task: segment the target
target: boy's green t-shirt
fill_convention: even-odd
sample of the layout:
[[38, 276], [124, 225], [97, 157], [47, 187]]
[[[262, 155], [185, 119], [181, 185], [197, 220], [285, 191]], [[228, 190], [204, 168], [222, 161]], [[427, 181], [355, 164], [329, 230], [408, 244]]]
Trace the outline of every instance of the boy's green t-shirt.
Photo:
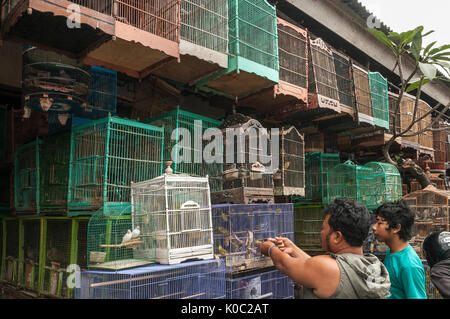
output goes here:
[[387, 299], [427, 299], [425, 287], [425, 273], [423, 265], [415, 250], [409, 244], [406, 248], [399, 252], [390, 254], [390, 249], [387, 250], [385, 260], [384, 258], [384, 263], [389, 273], [391, 285], [390, 291], [391, 295]]

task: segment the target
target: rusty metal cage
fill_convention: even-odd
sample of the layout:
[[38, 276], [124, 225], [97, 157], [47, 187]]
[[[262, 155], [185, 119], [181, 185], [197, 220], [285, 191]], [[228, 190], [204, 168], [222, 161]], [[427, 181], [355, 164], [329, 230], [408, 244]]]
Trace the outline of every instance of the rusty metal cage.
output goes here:
[[[438, 169], [443, 170], [447, 167], [445, 163], [449, 160], [448, 154], [448, 133], [445, 131], [432, 131], [433, 137], [434, 161], [434, 162], [429, 164], [430, 169]], [[439, 129], [448, 126], [448, 124], [441, 120], [433, 125], [433, 128]]]
[[370, 85], [368, 72], [354, 64], [352, 64], [352, 75], [354, 86], [355, 93], [356, 107], [358, 115], [358, 119], [359, 123], [363, 122], [373, 126], [374, 124], [372, 105]]
[[431, 108], [425, 101], [419, 100], [417, 112], [418, 127], [418, 131], [427, 130], [422, 132], [418, 136], [418, 143], [421, 147], [423, 151], [430, 154], [434, 154], [433, 147], [433, 133], [430, 129], [432, 128]]
[[303, 196], [305, 192], [305, 162], [304, 139], [303, 135], [292, 125], [289, 129], [282, 128], [280, 132], [280, 148], [279, 150], [280, 154], [279, 171], [274, 176], [275, 195], [288, 196], [294, 195]]
[[335, 68], [337, 82], [337, 86], [339, 91], [339, 98], [341, 105], [353, 108], [353, 99], [354, 101], [352, 85], [351, 68], [351, 63], [349, 57], [346, 56], [338, 52], [333, 51], [334, 64]]
[[401, 133], [401, 119], [400, 106], [397, 110], [397, 105], [398, 95], [388, 91], [389, 116], [389, 131], [392, 135], [394, 132], [398, 134]]
[[[409, 128], [414, 119], [417, 119], [417, 113], [414, 118], [415, 100], [413, 96], [405, 94], [402, 99], [400, 107], [401, 119], [401, 132], [407, 131], [406, 134], [410, 135], [418, 132], [418, 123], [415, 123]], [[408, 146], [417, 149], [419, 148], [418, 140], [418, 136], [416, 135], [414, 136], [402, 137], [402, 146]]]

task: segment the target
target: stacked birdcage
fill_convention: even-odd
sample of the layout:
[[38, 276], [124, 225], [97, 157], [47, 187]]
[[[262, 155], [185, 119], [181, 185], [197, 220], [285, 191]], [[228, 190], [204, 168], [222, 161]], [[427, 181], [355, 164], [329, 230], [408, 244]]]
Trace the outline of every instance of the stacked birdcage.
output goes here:
[[322, 109], [326, 112], [331, 113], [340, 113], [341, 111], [339, 96], [339, 92], [332, 49], [320, 38], [313, 39], [309, 36], [309, 46], [310, 50], [309, 61], [309, 97], [308, 108], [315, 109]]
[[415, 103], [415, 97], [408, 94], [404, 94], [401, 101], [400, 108], [400, 116], [401, 120], [400, 123], [401, 131], [406, 132], [405, 135], [412, 135], [414, 136], [402, 136], [402, 147], [408, 147], [416, 149], [420, 149], [418, 138], [418, 135], [413, 135], [419, 131], [417, 122], [412, 123], [417, 119], [417, 111], [414, 117]]
[[325, 216], [323, 213], [324, 205], [304, 205], [297, 203], [294, 206], [294, 234], [295, 244], [304, 250], [311, 251], [321, 250], [321, 234], [322, 226]]
[[388, 92], [387, 79], [382, 76], [379, 72], [369, 72], [369, 76], [370, 90], [373, 114], [374, 124], [375, 126], [389, 130], [389, 115]]
[[22, 251], [23, 260], [19, 258], [19, 272], [18, 270], [19, 279], [18, 284], [35, 291], [39, 291], [40, 283], [40, 277], [39, 273], [41, 268], [41, 263], [45, 258], [41, 253], [42, 237], [42, 228], [41, 226], [42, 222], [41, 218], [30, 218], [19, 221], [20, 233], [23, 238], [23, 246], [18, 248]]
[[228, 276], [226, 280], [226, 299], [294, 299], [294, 282], [288, 276], [273, 268], [269, 268], [262, 272], [237, 276]]
[[400, 107], [397, 108], [398, 97], [400, 97], [398, 95], [388, 91], [389, 118], [389, 133], [392, 134], [397, 133], [395, 134], [400, 134], [401, 132], [401, 112]]
[[267, 238], [282, 237], [286, 237], [292, 240], [294, 231], [292, 222], [293, 218], [293, 205], [289, 204], [230, 204], [213, 205], [212, 208], [214, 235], [214, 250], [216, 255], [224, 259], [227, 268], [227, 272], [233, 272], [244, 271], [256, 268], [264, 268], [273, 265], [272, 259], [261, 255], [259, 245]]
[[[223, 168], [221, 162], [215, 161], [211, 163], [207, 162], [203, 156], [204, 145], [208, 142], [202, 138], [209, 129], [218, 128], [223, 122], [182, 110], [178, 105], [177, 109], [148, 119], [144, 122], [157, 126], [164, 126], [164, 161], [173, 161], [173, 169], [174, 173], [182, 173], [191, 175], [204, 177], [208, 175], [210, 179], [211, 192], [222, 190], [222, 181], [219, 174], [221, 174]], [[217, 156], [222, 157], [222, 149], [216, 149]], [[174, 133], [176, 138], [172, 139]]]
[[64, 133], [57, 135], [49, 136], [42, 139], [38, 139], [34, 142], [18, 147], [15, 153], [15, 168], [14, 181], [15, 189], [14, 193], [15, 199], [15, 208], [17, 212], [39, 213], [60, 213], [66, 211], [67, 195], [67, 184], [69, 164], [70, 148], [70, 133]]
[[359, 202], [363, 204], [370, 209], [374, 209], [383, 204], [389, 202], [393, 202], [402, 198], [402, 183], [400, 174], [397, 168], [393, 165], [387, 163], [377, 162], [370, 162], [363, 165], [358, 175], [359, 193]]
[[314, 152], [312, 153], [307, 153], [305, 157], [305, 195], [302, 199], [301, 197], [295, 199], [301, 202], [308, 202], [321, 203], [325, 201], [328, 195], [327, 190], [327, 173], [329, 169], [331, 169], [340, 163], [340, 159], [339, 154], [330, 154], [319, 152]]
[[175, 265], [158, 265], [146, 266], [122, 270], [114, 272], [89, 270], [81, 273], [80, 287], [76, 289], [76, 298], [79, 299], [225, 299], [225, 275], [223, 262], [219, 260], [202, 260], [204, 261], [187, 262]]
[[[156, 242], [156, 262], [164, 264], [174, 264], [193, 259], [213, 259], [213, 236], [211, 212], [211, 203], [208, 177], [195, 177], [184, 174], [173, 174], [169, 165], [165, 174], [148, 181], [132, 184], [132, 215], [133, 225], [141, 226], [146, 223], [149, 218], [154, 220], [154, 234]], [[134, 255], [143, 258], [148, 258], [149, 251], [139, 247], [135, 250]], [[154, 247], [149, 253], [154, 253]], [[147, 245], [145, 238], [143, 245]]]
[[155, 226], [153, 216], [146, 216], [145, 219], [133, 220], [131, 214], [131, 205], [124, 205], [120, 213], [110, 214], [106, 214], [100, 211], [93, 215], [89, 221], [87, 233], [87, 264], [89, 269], [103, 269], [116, 271], [120, 270], [154, 263], [156, 258], [156, 249]]
[[109, 117], [74, 127], [71, 136], [71, 150], [69, 176], [68, 201], [69, 215], [90, 214], [102, 207], [105, 214], [111, 211], [108, 207], [120, 206], [131, 201], [130, 186], [132, 181], [137, 182], [150, 179], [161, 174], [162, 170], [163, 143], [164, 135], [163, 129], [150, 125], [117, 117]]
[[280, 148], [279, 149], [280, 156], [278, 172], [274, 174], [274, 192], [275, 196], [289, 196], [293, 195], [300, 196], [304, 196], [305, 192], [305, 164], [304, 139], [302, 134], [293, 126], [287, 129], [283, 128], [282, 127], [279, 135]]
[[359, 201], [360, 197], [360, 193], [359, 176], [361, 173], [362, 167], [349, 160], [345, 162], [340, 164], [328, 170], [327, 177], [327, 204], [338, 198], [351, 199], [355, 201]]
[[431, 268], [425, 260], [421, 260], [425, 271], [425, 286], [427, 297], [427, 299], [443, 299], [443, 298], [436, 286], [433, 283], [431, 279]]
[[307, 89], [308, 79], [308, 61], [307, 38], [307, 31], [278, 17], [277, 18], [278, 49], [280, 69], [279, 80], [278, 84], [262, 91], [239, 100], [239, 105], [253, 108], [268, 114], [278, 120], [295, 117], [300, 114], [299, 112], [308, 104], [308, 93]]
[[416, 118], [418, 122], [417, 128], [420, 133], [418, 136], [418, 143], [421, 148], [421, 153], [428, 154], [432, 156], [434, 155], [433, 142], [433, 133], [430, 129], [432, 128], [432, 124], [431, 107], [427, 103], [422, 100], [419, 100], [417, 108], [417, 114]]
[[[230, 204], [269, 203], [274, 203], [273, 177], [274, 169], [272, 166], [273, 162], [271, 152], [272, 148], [271, 141], [268, 130], [263, 127], [259, 121], [238, 113], [229, 115], [225, 120], [221, 127], [222, 135], [225, 140], [223, 148], [223, 171], [215, 173], [217, 178], [222, 178], [223, 186], [223, 191], [211, 192], [212, 204], [218, 204], [226, 203]], [[223, 176], [217, 176], [217, 173], [221, 174]], [[272, 154], [276, 156], [279, 154]]]
[[83, 66], [77, 63], [77, 61], [68, 57], [50, 51], [46, 51], [33, 47], [25, 46], [23, 54], [23, 93], [25, 101], [25, 106], [34, 110], [51, 111], [63, 114], [78, 109], [86, 103], [90, 78], [88, 70]]
[[277, 84], [279, 80], [279, 66], [277, 37], [276, 8], [264, 0], [247, 1], [243, 0], [228, 0], [229, 53], [228, 64], [228, 69], [217, 72], [197, 82], [196, 85], [203, 90], [234, 97], [242, 97]]
[[446, 162], [450, 160], [447, 154], [448, 146], [449, 142], [448, 137], [449, 134], [445, 131], [442, 130], [449, 125], [445, 122], [441, 120], [433, 124], [433, 128], [438, 130], [432, 131], [433, 139], [434, 159], [433, 163], [429, 163], [430, 169], [435, 170], [446, 170]]
[[368, 72], [362, 68], [353, 63], [352, 64], [352, 76], [355, 94], [356, 107], [358, 118], [359, 125], [365, 123], [372, 126], [374, 125], [374, 116], [373, 112], [371, 94], [369, 76]]
[[352, 84], [351, 67], [351, 62], [348, 56], [333, 50], [333, 55], [335, 71], [336, 73], [337, 85], [339, 93], [339, 100], [342, 108], [344, 107], [343, 111], [352, 112], [354, 107], [354, 97]]

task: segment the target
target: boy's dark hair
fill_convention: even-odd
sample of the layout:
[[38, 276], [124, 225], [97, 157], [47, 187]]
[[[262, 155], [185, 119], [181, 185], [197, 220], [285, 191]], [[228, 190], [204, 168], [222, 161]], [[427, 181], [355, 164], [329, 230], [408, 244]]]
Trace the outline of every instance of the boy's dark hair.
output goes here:
[[384, 204], [377, 208], [375, 212], [376, 216], [378, 216], [385, 219], [389, 226], [388, 230], [392, 228], [395, 228], [401, 225], [401, 228], [398, 234], [400, 239], [407, 241], [412, 238], [413, 227], [414, 223], [415, 213], [402, 199], [398, 201]]
[[328, 222], [333, 231], [340, 231], [348, 244], [354, 247], [358, 247], [362, 246], [364, 241], [368, 235], [370, 227], [370, 215], [366, 207], [359, 203], [349, 199], [334, 199], [324, 210], [325, 215], [330, 215]]

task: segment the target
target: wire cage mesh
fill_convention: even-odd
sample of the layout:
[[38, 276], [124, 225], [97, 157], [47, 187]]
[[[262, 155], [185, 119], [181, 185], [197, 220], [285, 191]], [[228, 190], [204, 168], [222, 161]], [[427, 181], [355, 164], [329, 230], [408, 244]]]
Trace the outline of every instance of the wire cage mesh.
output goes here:
[[[153, 218], [155, 226], [156, 246], [156, 262], [163, 264], [175, 264], [192, 259], [213, 259], [213, 236], [211, 212], [211, 203], [208, 177], [193, 177], [186, 174], [171, 174], [168, 169], [164, 175], [141, 183], [132, 184], [132, 190], [133, 224], [137, 224], [140, 219], [144, 221], [148, 218]], [[146, 256], [147, 252], [138, 250], [135, 252]]]
[[[313, 40], [310, 36], [309, 41], [310, 54], [309, 57], [310, 61], [309, 66], [309, 92], [315, 93], [339, 103], [339, 90], [338, 90], [336, 73], [333, 55], [333, 51], [328, 46], [320, 37]], [[337, 109], [335, 110], [339, 111], [341, 110]]]
[[131, 214], [131, 207], [129, 204], [124, 206], [120, 209], [120, 213], [105, 213], [100, 210], [89, 219], [87, 234], [87, 264], [89, 269], [105, 269], [111, 271], [115, 271], [144, 265], [154, 263], [156, 259], [156, 251], [155, 222], [152, 216], [146, 216], [146, 218], [133, 221]]
[[228, 0], [181, 0], [181, 39], [221, 53], [228, 53]]
[[70, 133], [64, 133], [56, 135], [50, 136], [44, 138], [17, 148], [15, 154], [15, 207], [17, 212], [33, 212], [39, 214], [45, 212], [59, 212], [66, 210], [67, 196], [67, 184], [70, 150]]
[[339, 198], [352, 199], [359, 202], [360, 197], [360, 193], [359, 176], [363, 168], [360, 166], [349, 160], [345, 162], [340, 164], [328, 170], [327, 175], [327, 203], [331, 203], [334, 199]]
[[93, 113], [87, 117], [97, 119], [103, 117], [109, 113], [114, 114], [116, 113], [117, 101], [117, 72], [115, 71], [96, 66], [92, 66], [90, 71], [91, 79], [89, 86], [89, 90], [85, 112]]
[[315, 152], [311, 153], [307, 153], [305, 159], [305, 196], [303, 200], [309, 201], [320, 202], [325, 201], [328, 195], [327, 190], [327, 174], [328, 170], [334, 167], [340, 163], [340, 159], [339, 154], [330, 154], [319, 152]]
[[293, 126], [286, 128], [282, 128], [280, 132], [281, 133], [279, 138], [280, 144], [279, 153], [280, 151], [279, 171], [273, 176], [274, 182], [274, 194], [277, 195], [288, 196], [292, 195], [303, 196], [305, 193], [305, 164], [304, 139], [302, 134]]
[[379, 162], [369, 162], [362, 166], [362, 168], [358, 177], [360, 190], [359, 202], [363, 204], [370, 209], [374, 209], [383, 204], [389, 202], [393, 202], [402, 198], [402, 182], [400, 174], [397, 168], [391, 164]]
[[117, 20], [135, 27], [141, 30], [151, 33], [168, 40], [176, 42], [179, 42], [180, 32], [180, 0], [114, 0], [114, 15]]
[[232, 57], [242, 57], [274, 70], [279, 70], [277, 36], [276, 9], [265, 0], [256, 0], [251, 2], [243, 0], [228, 0], [229, 24], [229, 51]]
[[2, 219], [2, 234], [3, 238], [2, 243], [2, 269], [1, 280], [11, 283], [17, 283], [18, 281], [19, 248], [19, 223], [17, 219]]
[[421, 132], [418, 136], [418, 142], [420, 146], [433, 152], [433, 132], [427, 129], [432, 129], [432, 123], [431, 108], [425, 101], [419, 100], [417, 112], [417, 119], [421, 121], [418, 122], [417, 129]]
[[9, 13], [13, 10], [17, 3], [19, 3], [20, 0], [5, 0], [0, 3], [1, 7], [0, 14], [1, 14], [0, 19], [1, 17], [1, 21], [3, 21], [7, 18]]
[[25, 46], [23, 54], [23, 75], [22, 88], [25, 101], [25, 105], [33, 109], [46, 112], [50, 110], [62, 113], [66, 113], [71, 110], [78, 109], [87, 102], [88, 88], [90, 80], [90, 75], [85, 66], [78, 64], [76, 60], [54, 52], [42, 50], [35, 47]]
[[371, 96], [374, 124], [375, 126], [385, 128], [387, 131], [389, 128], [389, 113], [388, 96], [388, 92], [387, 79], [382, 76], [379, 72], [369, 72], [369, 79]]
[[[144, 122], [157, 126], [164, 126], [164, 161], [173, 161], [173, 169], [174, 173], [182, 173], [202, 177], [209, 176], [211, 191], [218, 191], [222, 189], [222, 180], [216, 176], [221, 173], [223, 168], [223, 164], [216, 161], [208, 164], [203, 157], [204, 144], [208, 142], [202, 139], [206, 132], [210, 129], [218, 128], [223, 122], [182, 110], [178, 105], [177, 109], [148, 119]], [[216, 155], [221, 156], [222, 150], [216, 150]], [[177, 137], [172, 139], [173, 133]], [[198, 140], [202, 141], [199, 144]]]
[[[414, 118], [415, 101], [415, 97], [408, 95], [404, 95], [402, 98], [400, 107], [401, 117], [401, 131], [406, 133], [408, 135], [414, 134], [418, 132], [418, 122], [413, 123], [413, 119], [417, 119], [417, 112]], [[419, 148], [418, 139], [418, 135], [413, 136], [402, 136], [402, 145], [409, 146], [415, 148]]]
[[79, 5], [96, 11], [105, 14], [109, 15], [113, 15], [113, 6], [114, 2], [112, 1], [106, 1], [86, 0], [67, 0], [69, 1]]
[[422, 240], [430, 233], [434, 231], [449, 231], [449, 209], [448, 211], [450, 192], [442, 190], [419, 190], [406, 195], [402, 198], [415, 212], [415, 238]]
[[325, 217], [323, 213], [324, 206], [320, 205], [306, 205], [294, 204], [294, 237], [296, 245], [305, 250], [315, 251], [316, 250], [321, 250], [321, 236], [322, 224]]
[[[446, 168], [446, 163], [450, 157], [448, 156], [449, 142], [448, 137], [448, 133], [444, 131], [440, 130], [436, 130], [432, 132], [433, 136], [434, 162], [429, 164], [431, 169], [442, 169], [442, 170]], [[448, 124], [441, 120], [433, 124], [433, 128], [438, 129], [442, 129], [448, 126]]]
[[39, 269], [42, 256], [41, 255], [41, 219], [37, 218], [32, 219], [26, 219], [22, 220], [23, 234], [23, 247], [19, 247], [23, 250], [23, 263], [19, 264], [19, 284], [32, 290], [39, 291]]
[[226, 118], [222, 127], [222, 135], [226, 137], [223, 154], [223, 162], [224, 162], [222, 175], [223, 181], [223, 189], [231, 189], [243, 187], [262, 188], [273, 188], [273, 172], [270, 166], [272, 164], [270, 158], [271, 142], [268, 130], [262, 126], [259, 121], [246, 117], [242, 121], [238, 119], [239, 115], [231, 115]]
[[358, 121], [366, 123], [370, 125], [374, 125], [372, 103], [370, 85], [369, 76], [367, 71], [363, 69], [352, 63], [352, 75], [354, 86], [355, 93], [356, 109], [358, 113]]
[[224, 259], [227, 272], [239, 271], [270, 266], [274, 265], [270, 258], [261, 255], [259, 245], [267, 238], [272, 238], [280, 236], [294, 239], [293, 216], [293, 204], [227, 204], [213, 205], [212, 210], [214, 234], [214, 251], [216, 255]]
[[81, 283], [80, 288], [76, 289], [76, 294], [75, 298], [80, 299], [225, 299], [225, 279], [224, 264], [219, 260], [205, 260], [203, 261], [187, 262], [175, 265], [157, 265], [147, 266], [113, 272], [99, 271], [86, 271], [81, 273]]
[[307, 70], [308, 64], [307, 35], [306, 31], [300, 28], [294, 26], [279, 18], [277, 20], [278, 44], [280, 71], [280, 81], [283, 81], [299, 87], [307, 89], [308, 78], [308, 74]]
[[390, 92], [388, 92], [389, 117], [389, 131], [392, 135], [395, 131], [395, 133], [400, 134], [401, 132], [401, 115], [400, 106], [397, 110], [397, 105], [398, 95]]
[[43, 285], [41, 293], [48, 295], [62, 297], [68, 297], [68, 292], [66, 283], [68, 278], [67, 268], [71, 262], [71, 254], [72, 220], [69, 218], [60, 218], [56, 219], [46, 219], [45, 258], [45, 264], [43, 272]]
[[260, 270], [256, 273], [249, 275], [237, 277], [229, 276], [226, 279], [226, 299], [294, 299], [294, 282], [286, 275], [276, 270], [271, 270], [263, 269], [265, 270]]
[[337, 85], [339, 93], [339, 100], [342, 105], [353, 108], [353, 103], [354, 97], [353, 90], [352, 86], [351, 65], [350, 59], [346, 56], [333, 50], [333, 54], [334, 64], [336, 75]]
[[71, 151], [69, 175], [68, 204], [68, 209], [72, 211], [94, 211], [102, 207], [131, 202], [130, 185], [132, 181], [137, 182], [150, 179], [162, 173], [162, 154], [164, 134], [162, 128], [116, 117], [107, 116], [107, 118], [74, 127], [71, 136]]

